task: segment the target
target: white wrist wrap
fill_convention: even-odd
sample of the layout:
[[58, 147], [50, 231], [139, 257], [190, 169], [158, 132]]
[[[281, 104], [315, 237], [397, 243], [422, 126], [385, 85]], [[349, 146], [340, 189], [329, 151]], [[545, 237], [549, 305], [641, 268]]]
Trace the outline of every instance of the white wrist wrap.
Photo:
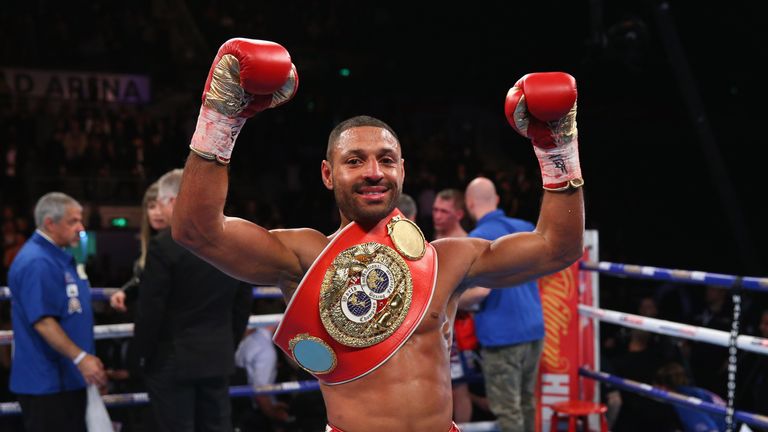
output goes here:
[[220, 163], [225, 164], [229, 163], [235, 142], [239, 134], [242, 127], [247, 119], [243, 117], [230, 118], [202, 105], [195, 130], [191, 141], [190, 148], [198, 155], [209, 160], [215, 160]]
[[79, 365], [86, 356], [88, 354], [84, 351], [82, 351], [72, 360], [75, 365]]
[[534, 149], [539, 162], [542, 175], [542, 182], [544, 189], [551, 190], [564, 190], [571, 186], [578, 187], [576, 182], [570, 183], [575, 180], [581, 181], [582, 177], [579, 160], [578, 147], [578, 141], [575, 136], [570, 143], [562, 145], [549, 149], [543, 149], [534, 145]]

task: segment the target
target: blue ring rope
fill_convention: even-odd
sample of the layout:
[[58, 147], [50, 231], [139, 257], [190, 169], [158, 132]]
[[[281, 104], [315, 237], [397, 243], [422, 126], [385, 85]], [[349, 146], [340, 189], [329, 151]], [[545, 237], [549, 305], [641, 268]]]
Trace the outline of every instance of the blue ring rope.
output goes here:
[[[587, 368], [579, 367], [579, 374], [586, 377], [599, 381], [611, 384], [617, 387], [655, 399], [719, 415], [726, 416], [726, 407], [703, 401], [699, 399], [676, 393], [666, 391], [650, 385], [633, 381], [603, 372], [597, 371], [593, 371]], [[751, 425], [764, 426], [768, 426], [768, 417], [743, 411], [733, 411], [733, 418]]]
[[705, 272], [674, 269], [606, 262], [580, 261], [579, 269], [594, 271], [605, 274], [637, 278], [679, 282], [683, 283], [711, 285], [728, 288], [740, 288], [768, 293], [768, 278], [750, 277], [744, 277], [724, 274]]
[[[230, 387], [229, 392], [230, 397], [251, 397], [257, 395], [274, 395], [288, 393], [306, 392], [319, 390], [319, 382], [315, 380], [300, 381], [279, 383], [261, 386], [256, 390], [251, 386], [246, 385]], [[142, 405], [149, 403], [149, 398], [147, 393], [128, 393], [122, 394], [104, 395], [105, 405], [110, 408], [129, 406]], [[21, 414], [21, 409], [17, 402], [0, 403], [0, 416]]]
[[[273, 395], [316, 391], [320, 388], [318, 380], [304, 380], [271, 384], [260, 386], [256, 389], [250, 385], [231, 386], [229, 390], [230, 397], [250, 397], [258, 395]], [[138, 393], [112, 394], [104, 395], [105, 406], [109, 408], [144, 405], [149, 403], [149, 395], [145, 392]], [[21, 414], [21, 410], [18, 402], [2, 402], [0, 405], [0, 416], [17, 415]], [[478, 374], [471, 374], [463, 380], [478, 380], [483, 377]]]

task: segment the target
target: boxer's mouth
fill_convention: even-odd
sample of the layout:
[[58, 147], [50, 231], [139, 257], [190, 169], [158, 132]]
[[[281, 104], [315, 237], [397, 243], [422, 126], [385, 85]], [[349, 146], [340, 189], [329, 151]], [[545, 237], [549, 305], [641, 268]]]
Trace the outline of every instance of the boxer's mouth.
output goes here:
[[357, 193], [363, 197], [367, 201], [378, 201], [383, 199], [386, 194], [389, 190], [389, 188], [385, 186], [366, 186], [358, 188]]

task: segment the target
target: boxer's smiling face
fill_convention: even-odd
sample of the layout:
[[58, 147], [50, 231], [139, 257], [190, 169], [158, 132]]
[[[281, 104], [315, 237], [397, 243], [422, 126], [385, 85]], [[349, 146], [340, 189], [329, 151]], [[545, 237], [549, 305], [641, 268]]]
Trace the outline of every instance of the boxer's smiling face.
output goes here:
[[401, 193], [404, 176], [404, 166], [400, 146], [396, 138], [386, 129], [370, 126], [350, 128], [342, 132], [332, 152], [330, 161], [323, 161], [321, 170], [325, 186], [334, 192], [335, 198], [342, 215], [342, 224], [354, 221], [366, 225], [373, 225], [389, 214], [394, 208]]

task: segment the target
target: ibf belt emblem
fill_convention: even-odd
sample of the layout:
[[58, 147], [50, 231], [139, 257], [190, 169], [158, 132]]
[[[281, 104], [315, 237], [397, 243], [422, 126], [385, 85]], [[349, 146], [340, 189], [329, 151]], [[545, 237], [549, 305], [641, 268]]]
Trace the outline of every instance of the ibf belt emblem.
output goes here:
[[377, 300], [383, 300], [388, 298], [394, 290], [395, 286], [393, 275], [389, 268], [382, 264], [378, 263], [374, 263], [367, 265], [361, 276], [361, 285], [365, 293], [371, 298]]
[[367, 347], [382, 341], [392, 334], [402, 323], [406, 316], [411, 303], [413, 287], [410, 269], [399, 253], [386, 245], [370, 242], [351, 247], [340, 253], [326, 271], [321, 288], [319, 305], [321, 320], [327, 332], [338, 342], [344, 345], [354, 347]]

